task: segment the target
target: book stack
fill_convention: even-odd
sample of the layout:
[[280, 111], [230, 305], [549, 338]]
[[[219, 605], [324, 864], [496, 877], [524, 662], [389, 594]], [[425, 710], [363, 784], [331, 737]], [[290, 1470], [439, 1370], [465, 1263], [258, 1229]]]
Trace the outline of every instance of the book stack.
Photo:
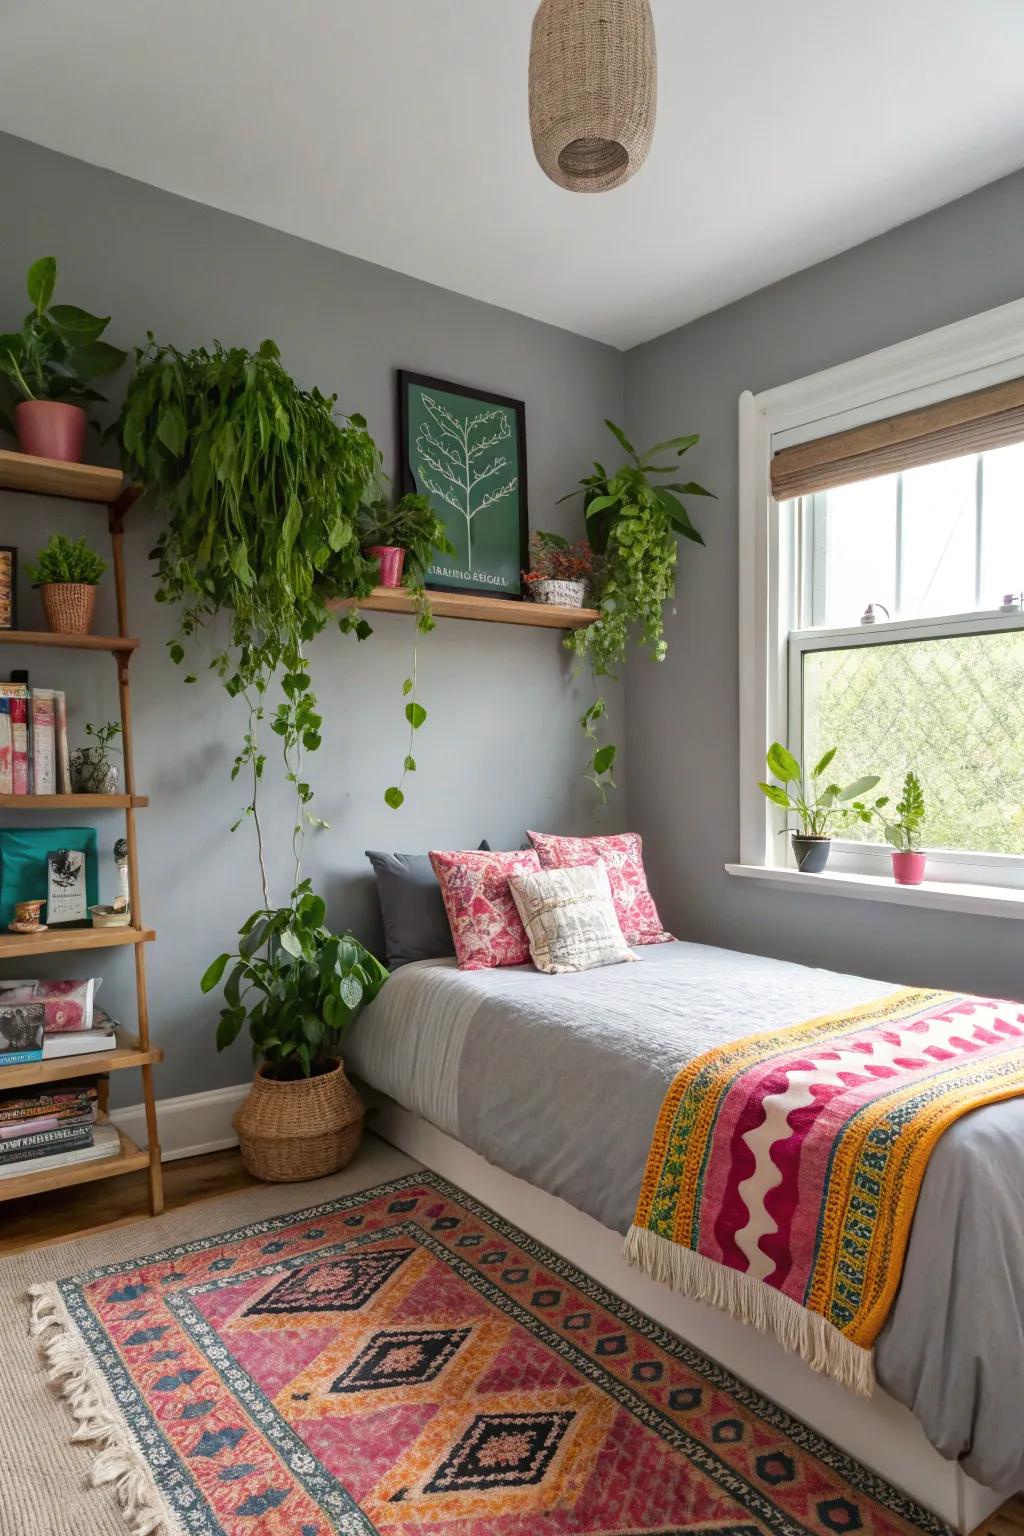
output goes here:
[[70, 762], [67, 733], [67, 701], [63, 690], [31, 687], [23, 683], [0, 683], [0, 794], [29, 795], [71, 794]]
[[120, 1151], [120, 1141], [116, 1129], [107, 1122], [97, 1123], [97, 1091], [94, 1084], [86, 1082], [67, 1082], [27, 1093], [17, 1090], [0, 1091], [0, 1180], [115, 1155]]
[[[114, 1050], [117, 1045], [116, 1024], [105, 1011], [92, 1003], [93, 982], [52, 983], [34, 982], [0, 983], [0, 1090], [5, 1068], [70, 1057], [87, 1056]], [[87, 990], [89, 998], [88, 1010], [78, 1009], [77, 998]], [[75, 988], [75, 993], [61, 993], [65, 987]]]

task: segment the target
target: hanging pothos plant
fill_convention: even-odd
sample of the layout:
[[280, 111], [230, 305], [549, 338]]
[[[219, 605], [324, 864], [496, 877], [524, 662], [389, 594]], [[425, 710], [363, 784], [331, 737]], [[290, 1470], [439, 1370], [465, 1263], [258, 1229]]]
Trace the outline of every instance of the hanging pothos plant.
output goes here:
[[[277, 1076], [319, 1070], [343, 1023], [382, 983], [380, 967], [350, 935], [338, 940], [323, 927], [324, 904], [300, 875], [306, 825], [316, 823], [302, 755], [320, 747], [321, 718], [311, 685], [305, 647], [328, 624], [327, 598], [365, 598], [375, 585], [376, 565], [361, 553], [356, 527], [357, 510], [379, 473], [379, 454], [361, 416], [336, 417], [335, 397], [300, 388], [282, 366], [277, 345], [267, 340], [254, 352], [215, 344], [186, 353], [154, 342], [136, 352], [136, 368], [115, 431], [126, 473], [140, 481], [165, 520], [151, 557], [157, 562], [158, 600], [180, 605], [179, 636], [168, 644], [172, 661], [182, 664], [187, 643], [220, 618], [227, 630], [211, 662], [230, 695], [246, 700], [249, 721], [231, 777], [247, 776], [252, 791], [245, 809], [255, 827], [264, 905], [242, 927], [237, 963], [227, 979], [218, 1046], [229, 1044], [248, 1017], [255, 1051]], [[268, 722], [282, 747], [285, 774], [296, 795], [291, 898], [284, 907], [273, 906], [257, 795], [267, 764], [261, 737], [269, 690], [276, 678], [284, 694]], [[365, 639], [371, 627], [352, 610], [339, 618], [340, 629]], [[216, 986], [228, 962], [223, 956], [204, 975], [204, 991]]]
[[[640, 643], [654, 660], [663, 660], [667, 651], [663, 618], [664, 604], [674, 596], [679, 537], [704, 544], [680, 496], [714, 496], [700, 484], [667, 479], [677, 473], [677, 464], [655, 464], [656, 457], [671, 454], [678, 460], [700, 440], [696, 434], [669, 439], [639, 455], [620, 428], [606, 418], [605, 424], [631, 459], [611, 475], [601, 463], [594, 462], [594, 473], [580, 480], [580, 489], [561, 500], [582, 494], [588, 539], [599, 560], [600, 583], [596, 596], [601, 616], [591, 625], [573, 631], [564, 643], [589, 665], [593, 678], [617, 678], [634, 624], [640, 626]], [[579, 720], [593, 750], [588, 775], [603, 793], [612, 786], [616, 749], [612, 743], [601, 745], [595, 727], [606, 713], [605, 701], [599, 696]]]

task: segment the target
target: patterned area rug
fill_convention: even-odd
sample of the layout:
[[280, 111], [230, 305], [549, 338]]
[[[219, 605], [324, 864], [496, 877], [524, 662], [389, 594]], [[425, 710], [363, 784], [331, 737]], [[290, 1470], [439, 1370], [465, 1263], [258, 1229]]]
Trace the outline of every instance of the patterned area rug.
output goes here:
[[566, 1262], [436, 1175], [417, 1172], [359, 1194], [35, 1289], [32, 1324], [84, 1437], [100, 1441], [97, 1475], [113, 1482], [133, 1536], [524, 1536], [734, 1536], [921, 1532], [948, 1536], [947, 1525]]

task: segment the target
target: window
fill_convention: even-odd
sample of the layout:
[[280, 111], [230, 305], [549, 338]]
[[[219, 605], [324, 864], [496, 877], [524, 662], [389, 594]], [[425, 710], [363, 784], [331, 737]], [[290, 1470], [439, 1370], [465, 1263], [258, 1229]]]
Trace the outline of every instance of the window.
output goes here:
[[[1004, 307], [1002, 331], [993, 314], [940, 332], [879, 354], [874, 377], [870, 358], [741, 403], [741, 636], [742, 760], [740, 873], [794, 867], [779, 817], [747, 791], [761, 777], [765, 743], [780, 738], [806, 763], [838, 745], [838, 778], [877, 772], [894, 801], [909, 767], [919, 773], [929, 806], [925, 834], [931, 880], [1024, 889], [1024, 391], [1024, 303]], [[889, 859], [880, 824], [847, 829], [833, 844], [830, 871], [888, 876]], [[961, 346], [965, 361], [960, 379], [950, 361]]]

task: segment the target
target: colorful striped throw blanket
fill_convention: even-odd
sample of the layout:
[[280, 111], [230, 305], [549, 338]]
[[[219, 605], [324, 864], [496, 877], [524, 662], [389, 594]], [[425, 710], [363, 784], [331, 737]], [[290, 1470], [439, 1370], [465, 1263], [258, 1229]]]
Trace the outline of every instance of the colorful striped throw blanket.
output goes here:
[[783, 1346], [864, 1396], [875, 1387], [872, 1348], [896, 1295], [915, 1207], [931, 1151], [944, 1130], [959, 1117], [985, 1104], [1024, 1093], [1024, 1006], [943, 992], [904, 989], [874, 1003], [723, 1046], [693, 1060], [676, 1076], [660, 1112], [634, 1221], [624, 1250], [630, 1262], [675, 1289], [713, 1304], [777, 1337]]

